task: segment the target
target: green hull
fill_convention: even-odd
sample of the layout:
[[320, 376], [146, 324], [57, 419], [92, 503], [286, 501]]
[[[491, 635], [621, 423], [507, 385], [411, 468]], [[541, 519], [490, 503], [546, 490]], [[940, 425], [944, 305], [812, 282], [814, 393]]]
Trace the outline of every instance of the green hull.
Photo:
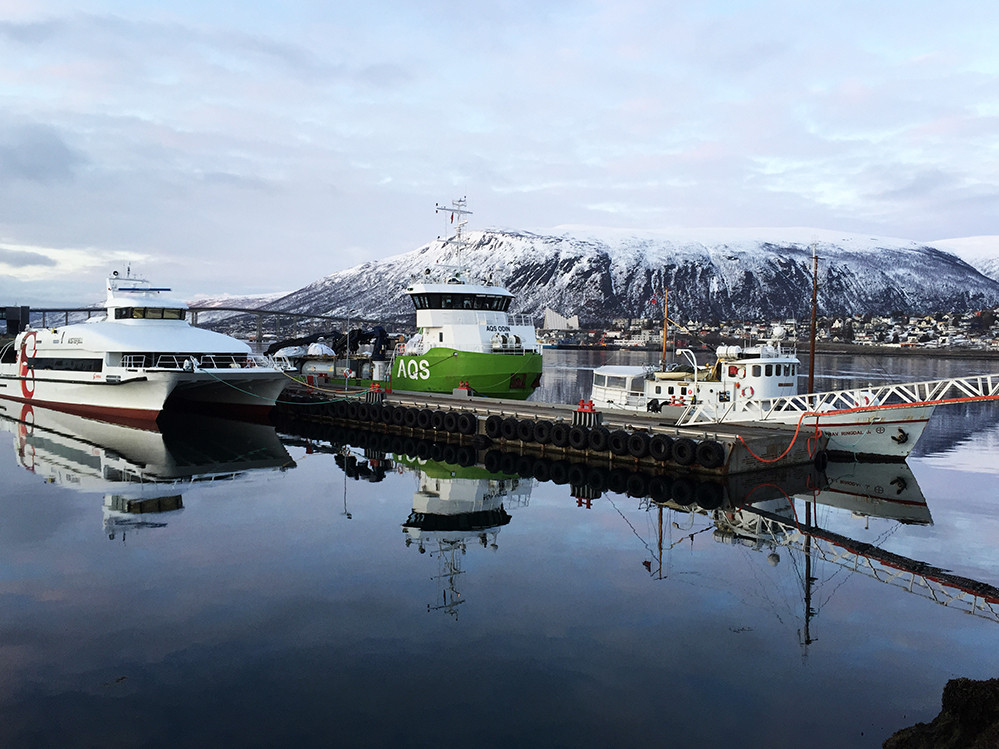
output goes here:
[[482, 396], [515, 399], [526, 399], [540, 383], [543, 357], [538, 353], [506, 354], [466, 352], [447, 348], [435, 348], [425, 354], [418, 356], [397, 355], [392, 363], [391, 385], [392, 389], [425, 392], [450, 393], [465, 381], [475, 393]]

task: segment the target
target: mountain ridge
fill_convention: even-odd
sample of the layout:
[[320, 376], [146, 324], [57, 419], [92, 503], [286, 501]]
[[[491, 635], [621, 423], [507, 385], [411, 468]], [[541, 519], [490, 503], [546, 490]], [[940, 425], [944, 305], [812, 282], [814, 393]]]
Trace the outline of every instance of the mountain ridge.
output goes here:
[[412, 319], [413, 308], [403, 289], [425, 268], [438, 264], [467, 266], [516, 294], [512, 310], [540, 316], [546, 306], [566, 315], [578, 314], [587, 325], [605, 323], [615, 318], [656, 316], [650, 300], [662, 301], [662, 289], [669, 289], [670, 317], [699, 320], [800, 318], [810, 314], [813, 245], [819, 257], [819, 309], [822, 314], [888, 314], [897, 310], [921, 314], [940, 311], [964, 312], [999, 305], [999, 281], [987, 276], [956, 254], [927, 243], [805, 228], [647, 232], [576, 227], [556, 235], [505, 229], [491, 229], [466, 232], [467, 245], [458, 256], [454, 245], [437, 239], [409, 252], [335, 272], [268, 304], [270, 309], [399, 322]]

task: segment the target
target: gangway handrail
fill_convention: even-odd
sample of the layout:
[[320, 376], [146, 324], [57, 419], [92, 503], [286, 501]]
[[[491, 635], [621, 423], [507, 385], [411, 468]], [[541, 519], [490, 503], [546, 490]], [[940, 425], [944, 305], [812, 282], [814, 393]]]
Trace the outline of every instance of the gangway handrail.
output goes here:
[[803, 549], [806, 537], [811, 539], [811, 550], [822, 559], [931, 600], [939, 604], [984, 618], [999, 622], [999, 589], [990, 584], [953, 574], [946, 570], [890, 552], [865, 542], [859, 541], [816, 526], [803, 527], [795, 520], [750, 505], [740, 508], [760, 517], [763, 522], [762, 532], [771, 537], [778, 545]]
[[[678, 423], [684, 425], [694, 425], [727, 421], [763, 421], [777, 414], [784, 416], [788, 414], [818, 415], [841, 411], [876, 410], [880, 408], [918, 407], [990, 400], [999, 400], [999, 373], [937, 380], [889, 384], [772, 398], [750, 399], [740, 398], [728, 404], [722, 412], [716, 404], [706, 401], [700, 403], [684, 412]], [[949, 396], [952, 389], [957, 394]]]

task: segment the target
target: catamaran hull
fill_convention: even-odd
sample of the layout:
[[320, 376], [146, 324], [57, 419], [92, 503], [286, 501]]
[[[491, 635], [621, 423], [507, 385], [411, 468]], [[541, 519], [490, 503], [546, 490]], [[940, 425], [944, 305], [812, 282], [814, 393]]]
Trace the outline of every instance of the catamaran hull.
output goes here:
[[210, 406], [212, 410], [220, 408], [247, 415], [259, 415], [267, 412], [288, 382], [287, 378], [275, 369], [254, 369], [187, 372], [149, 370], [123, 373], [118, 381], [108, 382], [106, 378], [85, 380], [71, 374], [54, 373], [45, 377], [0, 373], [0, 398], [35, 405], [88, 417], [126, 422], [155, 421], [169, 400]]

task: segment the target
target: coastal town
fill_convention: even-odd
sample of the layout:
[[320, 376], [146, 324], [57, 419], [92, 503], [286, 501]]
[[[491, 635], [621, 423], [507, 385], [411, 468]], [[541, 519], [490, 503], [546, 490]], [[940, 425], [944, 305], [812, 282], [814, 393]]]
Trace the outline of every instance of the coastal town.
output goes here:
[[[941, 313], [919, 316], [900, 312], [890, 315], [819, 316], [816, 321], [816, 341], [818, 345], [871, 346], [906, 349], [937, 349], [999, 352], [999, 310], [986, 309], [968, 313]], [[657, 350], [662, 348], [662, 321], [649, 318], [616, 318], [607, 329], [582, 329], [577, 317], [565, 317], [546, 309], [544, 327], [538, 330], [539, 341], [551, 348], [583, 348], [600, 347], [647, 350]], [[670, 319], [670, 341], [679, 347], [701, 347], [765, 338], [775, 324], [784, 327], [788, 340], [809, 341], [811, 323], [809, 319], [788, 319], [764, 322], [742, 322], [682, 320]]]

